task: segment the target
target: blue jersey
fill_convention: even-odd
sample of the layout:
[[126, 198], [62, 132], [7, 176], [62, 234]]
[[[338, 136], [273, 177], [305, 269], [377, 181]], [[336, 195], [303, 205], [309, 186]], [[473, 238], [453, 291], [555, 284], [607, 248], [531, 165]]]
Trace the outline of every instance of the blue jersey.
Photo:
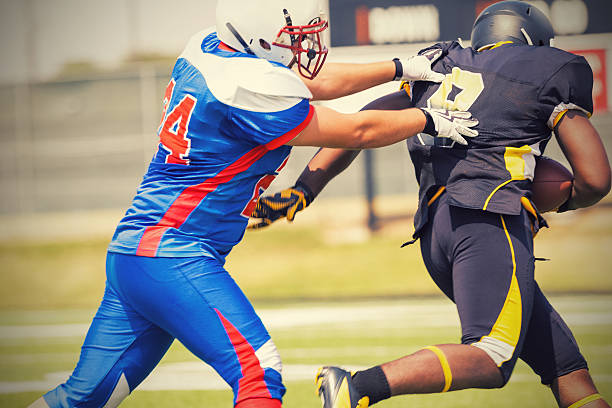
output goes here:
[[213, 256], [221, 261], [241, 239], [257, 198], [269, 185], [287, 160], [290, 150], [286, 143], [297, 136], [314, 115], [309, 100], [312, 96], [298, 76], [287, 67], [228, 49], [222, 45], [212, 29], [194, 36], [176, 62], [164, 99], [162, 119], [158, 131], [160, 143], [133, 201], [117, 228], [109, 248], [110, 252], [156, 257]]
[[479, 136], [470, 140], [467, 146], [457, 145], [449, 139], [435, 138], [424, 134], [408, 139], [408, 146], [420, 186], [419, 209], [415, 217], [415, 225], [417, 233], [427, 221], [427, 204], [440, 187], [445, 187], [451, 205], [460, 207], [515, 215], [521, 213], [521, 197], [530, 197], [536, 157], [542, 154], [555, 126], [568, 109], [580, 110], [590, 115], [592, 111], [592, 71], [584, 58], [552, 47], [538, 47], [514, 44], [506, 44], [481, 52], [462, 47], [457, 41], [435, 45], [420, 52], [425, 55], [437, 57], [432, 69], [447, 75], [441, 85], [428, 82], [416, 82], [412, 84], [412, 96], [415, 106], [470, 111], [479, 121], [478, 130]]

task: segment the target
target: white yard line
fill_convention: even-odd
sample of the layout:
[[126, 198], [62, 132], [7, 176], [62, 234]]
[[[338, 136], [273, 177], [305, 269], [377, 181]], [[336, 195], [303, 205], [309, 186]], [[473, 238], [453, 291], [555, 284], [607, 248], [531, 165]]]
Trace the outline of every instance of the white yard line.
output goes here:
[[[169, 390], [225, 390], [230, 388], [213, 369], [201, 362], [183, 362], [179, 363], [160, 364], [153, 372], [138, 388], [138, 390], [152, 391]], [[71, 372], [56, 372], [47, 374], [43, 380], [37, 381], [7, 382], [0, 382], [0, 394], [35, 391], [43, 391], [52, 389], [66, 380]], [[319, 366], [313, 365], [285, 365], [283, 369], [283, 377], [285, 382], [312, 380]]]
[[[395, 328], [400, 329], [408, 328], [459, 327], [454, 305], [447, 301], [426, 299], [405, 301], [379, 301], [318, 305], [308, 304], [276, 309], [259, 309], [260, 316], [270, 330], [280, 330], [300, 328], [325, 330], [351, 328], [367, 323], [369, 327]], [[183, 362], [179, 363], [163, 363], [139, 386], [138, 390], [218, 390], [229, 388], [210, 367], [201, 362]], [[612, 296], [590, 298], [585, 296], [559, 298], [559, 310], [571, 327], [587, 327], [608, 331], [612, 323]], [[0, 340], [11, 342], [30, 339], [83, 338], [88, 327], [86, 322], [72, 324], [11, 326], [0, 326]], [[284, 357], [295, 357], [313, 355], [329, 356], [329, 360], [339, 356], [368, 353], [372, 354], [385, 353], [398, 347], [374, 347], [324, 348], [300, 348], [280, 350]], [[48, 374], [40, 381], [0, 382], [0, 394], [20, 392], [50, 390], [70, 376], [70, 372], [57, 372]], [[284, 365], [283, 376], [286, 382], [312, 380], [318, 365]], [[65, 353], [37, 355], [33, 353], [11, 356], [11, 361], [22, 362], [34, 361], [41, 356], [46, 362], [70, 357]], [[510, 380], [514, 382], [537, 381], [533, 375], [517, 374]], [[595, 353], [609, 355], [612, 345], [601, 345]], [[612, 375], [603, 375], [596, 378], [597, 382], [612, 382]], [[361, 367], [352, 366], [346, 368], [357, 369]]]
[[[459, 321], [453, 304], [449, 301], [428, 299], [421, 301], [412, 300], [404, 302], [370, 301], [351, 304], [327, 305], [308, 305], [275, 309], [259, 309], [258, 314], [270, 330], [279, 330], [300, 327], [319, 327], [332, 324], [344, 326], [366, 322], [374, 324], [391, 324], [395, 326], [420, 328], [435, 327], [458, 327]], [[591, 299], [584, 297], [562, 297], [559, 302], [562, 316], [570, 326], [603, 326], [612, 325], [612, 296], [598, 297]], [[86, 334], [89, 323], [75, 323], [73, 324], [41, 325], [26, 325], [0, 326], [0, 339], [11, 339], [81, 337]], [[581, 312], [571, 312], [577, 309]], [[584, 312], [585, 309], [593, 311]]]
[[14, 326], [0, 326], [0, 339], [12, 339], [45, 338], [78, 337], [82, 337], [86, 334], [89, 324], [58, 324], [56, 325], [36, 325]]
[[[279, 309], [259, 309], [258, 313], [268, 329], [289, 329], [299, 327], [319, 326], [329, 324], [352, 324], [366, 322], [395, 321], [405, 324], [409, 322], [411, 326], [420, 327], [429, 327], [433, 326], [446, 327], [451, 327], [458, 324], [458, 319], [453, 305], [449, 302], [437, 304], [429, 301], [425, 305], [411, 304], [385, 304], [386, 302], [349, 305], [342, 305], [302, 307], [295, 307]], [[89, 324], [59, 324], [55, 325], [48, 325], [0, 326], [0, 339], [67, 337], [80, 337], [86, 334]]]
[[[137, 389], [141, 391], [170, 391], [203, 390], [229, 390], [228, 386], [214, 370], [202, 362], [183, 362], [177, 363], [160, 364], [153, 372]], [[47, 374], [43, 380], [37, 381], [7, 382], [0, 382], [0, 394], [24, 392], [43, 391], [52, 389], [64, 381], [69, 376], [71, 372], [57, 372]], [[283, 370], [283, 378], [286, 383], [301, 381], [312, 381], [320, 365], [284, 365]], [[539, 381], [534, 375], [524, 374], [517, 374], [511, 377], [511, 382], [523, 383]], [[597, 383], [612, 382], [612, 375], [595, 375], [594, 378]], [[362, 366], [347, 366], [346, 369], [357, 370], [367, 368]]]

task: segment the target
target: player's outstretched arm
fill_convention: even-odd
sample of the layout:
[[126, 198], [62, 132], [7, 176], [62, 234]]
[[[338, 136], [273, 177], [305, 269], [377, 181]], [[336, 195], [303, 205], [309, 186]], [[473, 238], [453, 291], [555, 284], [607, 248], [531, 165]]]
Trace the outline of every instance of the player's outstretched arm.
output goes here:
[[300, 134], [287, 144], [295, 146], [311, 146], [354, 149], [375, 148], [387, 146], [406, 139], [422, 132], [435, 136], [449, 138], [458, 143], [464, 145], [468, 144], [464, 137], [474, 137], [478, 135], [477, 131], [471, 128], [478, 124], [477, 120], [471, 117], [470, 112], [460, 111], [450, 111], [442, 109], [420, 109], [416, 108], [397, 110], [365, 110], [352, 114], [343, 114], [329, 108], [318, 106], [309, 124], [302, 130]]
[[445, 76], [431, 70], [431, 62], [426, 56], [415, 56], [402, 60], [361, 64], [341, 63], [326, 63], [319, 74], [313, 80], [301, 78], [314, 96], [311, 100], [329, 100], [353, 94], [393, 80], [403, 80], [410, 81], [414, 80], [438, 82], [444, 80]]
[[[361, 150], [353, 150], [337, 148], [321, 148], [313, 157], [309, 162], [299, 177], [296, 184], [306, 185], [312, 194], [311, 201], [315, 198], [331, 180], [347, 168], [359, 154]], [[379, 98], [369, 103], [361, 109], [362, 111], [369, 110], [398, 110], [407, 109], [412, 107], [412, 101], [405, 91], [402, 90], [389, 94]]]
[[570, 197], [567, 202], [560, 207], [559, 212], [590, 206], [596, 203], [606, 196], [610, 190], [611, 180], [611, 171], [609, 161], [602, 141], [597, 131], [584, 113], [576, 110], [569, 110], [554, 129], [558, 142], [572, 169], [574, 176], [574, 181]]
[[[361, 150], [336, 148], [323, 148], [318, 151], [305, 168], [294, 186], [271, 196], [264, 196], [260, 198], [251, 217], [259, 219], [258, 223], [251, 224], [249, 228], [261, 228], [269, 225], [278, 219], [286, 217], [289, 221], [293, 221], [296, 213], [302, 210], [312, 202], [329, 181], [346, 169], [358, 155]], [[411, 100], [403, 90], [382, 97], [365, 106], [361, 111], [383, 110], [394, 111], [406, 109], [412, 106]]]

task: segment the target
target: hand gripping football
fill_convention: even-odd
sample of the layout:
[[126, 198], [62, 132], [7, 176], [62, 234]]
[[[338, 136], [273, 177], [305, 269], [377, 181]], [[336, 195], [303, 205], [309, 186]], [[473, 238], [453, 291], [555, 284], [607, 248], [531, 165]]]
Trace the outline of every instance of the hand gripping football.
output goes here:
[[555, 210], [565, 202], [569, 197], [571, 193], [573, 182], [573, 174], [560, 163], [548, 157], [543, 156], [537, 158], [536, 163], [535, 173], [532, 185], [532, 190], [533, 194], [532, 199], [539, 212], [542, 213]]

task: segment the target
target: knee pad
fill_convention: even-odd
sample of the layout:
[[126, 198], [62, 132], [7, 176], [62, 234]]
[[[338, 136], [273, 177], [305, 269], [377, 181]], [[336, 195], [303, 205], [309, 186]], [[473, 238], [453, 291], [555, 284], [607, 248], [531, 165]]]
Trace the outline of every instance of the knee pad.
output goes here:
[[282, 364], [280, 355], [272, 339], [270, 339], [254, 352], [260, 363], [261, 368], [264, 370], [264, 381], [272, 398], [281, 399], [286, 390], [283, 384], [282, 377]]
[[[231, 384], [235, 394], [234, 400], [237, 407], [251, 408], [251, 406], [264, 407], [280, 407], [280, 402], [286, 390], [282, 381], [282, 366], [280, 356], [275, 345], [271, 339], [269, 339], [255, 351], [255, 356], [259, 364], [259, 368], [253, 365], [247, 373], [243, 371], [243, 375], [235, 384]], [[250, 364], [256, 363], [253, 360]], [[266, 405], [262, 405], [264, 401]]]
[[[86, 393], [75, 389], [67, 383], [61, 385], [46, 394], [44, 398], [46, 405], [32, 405], [31, 408], [44, 408], [48, 407], [55, 408], [72, 407], [86, 401], [91, 404], [108, 408], [116, 408], [130, 393], [130, 389], [125, 374], [121, 373], [117, 381], [111, 384], [112, 376], [108, 376], [102, 383], [98, 385], [94, 391], [90, 393]], [[40, 403], [40, 400], [34, 403]]]
[[512, 347], [498, 340], [486, 337], [483, 337], [479, 342], [471, 343], [471, 345], [484, 351], [492, 360], [499, 369], [502, 376], [503, 382], [499, 388], [501, 388], [505, 386], [509, 380], [516, 362], [516, 357], [513, 357], [515, 349]]
[[282, 364], [280, 356], [276, 347], [271, 338], [269, 340], [256, 350], [255, 353], [260, 363], [260, 365], [263, 369], [270, 368], [275, 370], [280, 374], [282, 374]]
[[104, 406], [106, 408], [114, 408], [118, 407], [123, 400], [130, 394], [130, 390], [125, 374], [122, 374], [119, 379], [109, 398]]
[[29, 408], [50, 408], [49, 406], [43, 397], [40, 398], [32, 403], [32, 404], [27, 407]]

